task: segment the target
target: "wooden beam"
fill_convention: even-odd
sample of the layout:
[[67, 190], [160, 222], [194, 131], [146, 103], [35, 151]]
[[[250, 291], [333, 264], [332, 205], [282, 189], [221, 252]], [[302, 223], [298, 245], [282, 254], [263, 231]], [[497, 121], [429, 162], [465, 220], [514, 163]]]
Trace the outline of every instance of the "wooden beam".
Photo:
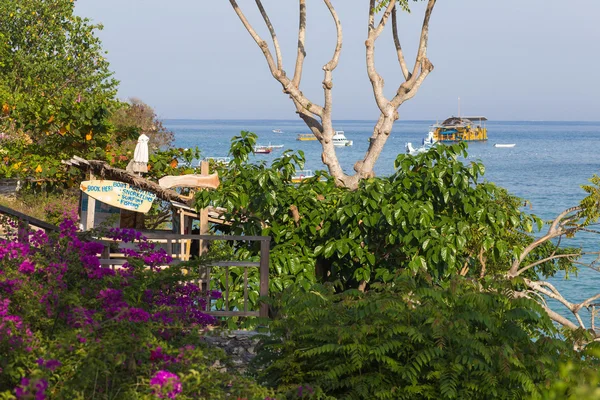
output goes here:
[[[168, 189], [176, 187], [195, 188], [206, 188], [215, 189], [220, 185], [218, 174], [215, 173], [210, 176], [207, 171], [206, 173], [202, 172], [201, 175], [191, 174], [176, 176], [167, 176], [163, 177], [159, 180], [159, 184], [163, 189]], [[205, 161], [201, 162], [205, 164]]]

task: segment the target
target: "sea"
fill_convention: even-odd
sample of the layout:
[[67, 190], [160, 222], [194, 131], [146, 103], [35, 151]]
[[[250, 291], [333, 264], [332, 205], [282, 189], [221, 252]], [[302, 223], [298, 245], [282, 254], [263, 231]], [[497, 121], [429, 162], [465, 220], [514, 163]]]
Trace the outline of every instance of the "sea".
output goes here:
[[[488, 142], [469, 142], [467, 159], [463, 162], [481, 161], [486, 167], [484, 179], [507, 189], [513, 194], [527, 201], [526, 210], [548, 220], [553, 218], [566, 208], [577, 205], [586, 196], [581, 186], [587, 184], [592, 176], [600, 173], [600, 122], [518, 121], [487, 121]], [[283, 149], [275, 150], [270, 154], [253, 155], [252, 162], [269, 162], [286, 150], [303, 150], [306, 160], [304, 169], [317, 170], [326, 170], [321, 161], [321, 148], [318, 141], [297, 141], [297, 134], [311, 133], [301, 120], [164, 120], [165, 126], [175, 134], [175, 146], [187, 148], [199, 146], [203, 157], [227, 157], [231, 139], [242, 131], [250, 131], [258, 134], [258, 144], [284, 145]], [[378, 176], [390, 175], [394, 170], [394, 161], [399, 154], [405, 152], [405, 143], [410, 142], [417, 148], [436, 121], [397, 121], [374, 170]], [[368, 141], [376, 121], [340, 120], [334, 123], [335, 129], [344, 131], [347, 138], [353, 141], [353, 146], [337, 148], [337, 155], [344, 170], [349, 173], [353, 171], [354, 162], [363, 158], [369, 145]], [[590, 269], [582, 269], [577, 276], [558, 276], [551, 280], [571, 302], [579, 302], [600, 292], [600, 273]], [[562, 244], [583, 248], [587, 251], [600, 251], [600, 235], [586, 234]], [[495, 148], [496, 144], [515, 144], [514, 148]], [[562, 310], [561, 314], [568, 316], [569, 312]], [[272, 130], [282, 130], [278, 134]]]

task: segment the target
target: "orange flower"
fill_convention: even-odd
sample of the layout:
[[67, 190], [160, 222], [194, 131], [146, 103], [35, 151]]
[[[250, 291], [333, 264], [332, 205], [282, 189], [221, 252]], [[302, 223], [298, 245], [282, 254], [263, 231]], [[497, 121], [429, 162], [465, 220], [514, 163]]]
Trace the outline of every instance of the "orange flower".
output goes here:
[[41, 173], [43, 170], [40, 164], [39, 163], [35, 170], [36, 173]]
[[10, 110], [9, 105], [5, 103], [4, 103], [2, 107], [2, 110], [4, 114], [8, 114]]
[[92, 130], [90, 130], [88, 134], [86, 136], [86, 140], [89, 141], [92, 139]]
[[178, 166], [178, 162], [177, 159], [173, 159], [170, 163], [170, 165], [172, 168], [176, 168]]
[[54, 120], [54, 116], [51, 116], [47, 122], [48, 123], [52, 123]]

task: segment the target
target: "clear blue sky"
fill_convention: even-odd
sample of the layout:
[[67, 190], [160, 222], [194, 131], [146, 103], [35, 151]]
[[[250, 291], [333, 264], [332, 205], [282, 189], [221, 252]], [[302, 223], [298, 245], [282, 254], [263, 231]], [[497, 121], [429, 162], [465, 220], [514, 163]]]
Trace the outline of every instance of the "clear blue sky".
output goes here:
[[[493, 120], [600, 120], [600, 51], [600, 0], [561, 1], [557, 0], [438, 0], [431, 22], [429, 58], [436, 67], [415, 97], [400, 107], [401, 119], [442, 119], [457, 112], [457, 98], [461, 97], [461, 114], [484, 115]], [[77, 0], [77, 13], [105, 26], [100, 34], [116, 77], [120, 82], [120, 98], [137, 97], [154, 107], [162, 118], [233, 119], [297, 119], [290, 100], [281, 92], [281, 86], [269, 75], [263, 55], [241, 24], [227, 0]], [[367, 0], [333, 0], [342, 20], [345, 38], [340, 65], [334, 73], [334, 119], [376, 119], [378, 115], [365, 68], [364, 46], [368, 6]], [[302, 89], [309, 98], [322, 105], [322, 66], [330, 58], [335, 42], [333, 23], [322, 1], [308, 1], [307, 58]], [[283, 46], [284, 68], [291, 77], [293, 73], [297, 27], [297, 0], [263, 0]], [[389, 31], [377, 41], [376, 53], [377, 67], [385, 79], [388, 94], [393, 93], [400, 81], [400, 73]], [[409, 60], [413, 59], [423, 15], [423, 2], [410, 13], [401, 15], [401, 39]], [[237, 0], [266, 40], [268, 35], [257, 14], [253, 0]]]

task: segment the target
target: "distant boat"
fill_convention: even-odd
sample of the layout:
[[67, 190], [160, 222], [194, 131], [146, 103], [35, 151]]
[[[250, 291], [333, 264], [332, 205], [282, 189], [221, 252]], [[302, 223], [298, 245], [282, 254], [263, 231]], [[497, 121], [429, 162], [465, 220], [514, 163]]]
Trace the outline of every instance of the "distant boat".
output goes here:
[[344, 131], [335, 131], [334, 135], [332, 138], [333, 145], [337, 147], [349, 146], [353, 146], [353, 141], [347, 139], [344, 133]]
[[280, 129], [273, 129], [272, 132], [277, 133], [282, 133], [284, 132]]
[[212, 162], [219, 165], [226, 165], [230, 163], [231, 159], [231, 157], [206, 157], [202, 160], [205, 161]]
[[273, 150], [271, 147], [262, 145], [255, 145], [253, 149], [254, 154], [270, 154]]
[[298, 173], [292, 178], [292, 182], [295, 183], [299, 183], [306, 179], [314, 177], [314, 173], [310, 170], [301, 170], [296, 172]]
[[284, 147], [284, 145], [283, 144], [277, 145], [272, 145], [270, 142], [269, 145], [268, 145], [264, 147], [268, 147], [272, 149], [279, 149]]
[[432, 148], [437, 142], [434, 136], [435, 136], [433, 131], [430, 131], [427, 137], [422, 140], [422, 146], [417, 148], [413, 147], [411, 142], [405, 143], [405, 150], [406, 154], [413, 155], [417, 155], [425, 152]]
[[476, 116], [474, 117], [451, 117], [447, 119], [440, 124], [436, 124], [432, 126], [433, 137], [436, 142], [448, 142], [471, 141], [483, 141], [487, 140], [487, 128], [483, 124], [488, 118], [481, 116]]
[[297, 139], [299, 141], [316, 141], [317, 139], [314, 134], [310, 133], [311, 134], [298, 134]]
[[494, 144], [494, 147], [501, 148], [510, 148], [515, 147], [516, 144], [512, 143], [513, 144]]

